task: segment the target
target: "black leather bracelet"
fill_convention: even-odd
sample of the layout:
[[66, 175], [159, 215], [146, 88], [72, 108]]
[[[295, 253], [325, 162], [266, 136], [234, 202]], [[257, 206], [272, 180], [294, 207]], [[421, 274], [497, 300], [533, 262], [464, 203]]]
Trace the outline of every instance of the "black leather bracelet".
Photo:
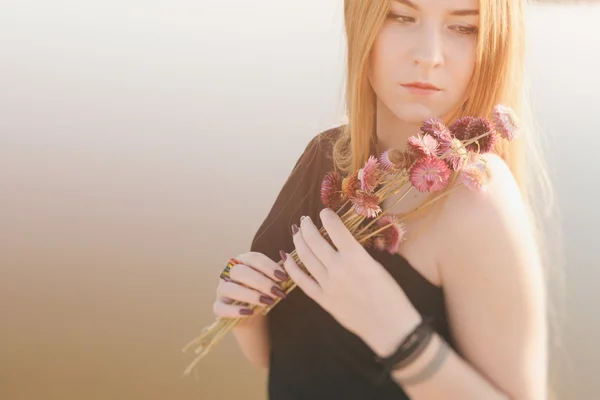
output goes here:
[[432, 326], [433, 318], [428, 317], [423, 319], [420, 324], [416, 326], [412, 332], [406, 336], [394, 353], [386, 357], [376, 357], [376, 361], [382, 366], [381, 374], [376, 384], [381, 384], [387, 378], [391, 371], [401, 368], [409, 364], [423, 352], [433, 337], [434, 331]]

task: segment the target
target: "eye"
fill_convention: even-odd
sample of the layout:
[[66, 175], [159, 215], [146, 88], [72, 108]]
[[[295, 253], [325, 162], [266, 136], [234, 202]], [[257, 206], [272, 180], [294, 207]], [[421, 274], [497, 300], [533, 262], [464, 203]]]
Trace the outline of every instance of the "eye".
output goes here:
[[391, 19], [400, 24], [406, 24], [410, 23], [415, 22], [415, 18], [410, 16], [397, 14], [393, 12], [389, 12], [391, 13], [388, 13], [388, 18]]
[[469, 35], [476, 34], [478, 31], [478, 27], [472, 26], [456, 25], [451, 27], [451, 29], [452, 29], [460, 35]]

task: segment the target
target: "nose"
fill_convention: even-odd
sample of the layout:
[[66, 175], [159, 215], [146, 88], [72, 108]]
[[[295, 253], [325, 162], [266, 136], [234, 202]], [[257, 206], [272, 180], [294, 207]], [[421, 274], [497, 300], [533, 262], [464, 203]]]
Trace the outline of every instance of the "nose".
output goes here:
[[443, 43], [441, 35], [438, 29], [432, 26], [422, 26], [413, 46], [413, 62], [417, 65], [426, 68], [437, 68], [443, 65], [444, 59]]

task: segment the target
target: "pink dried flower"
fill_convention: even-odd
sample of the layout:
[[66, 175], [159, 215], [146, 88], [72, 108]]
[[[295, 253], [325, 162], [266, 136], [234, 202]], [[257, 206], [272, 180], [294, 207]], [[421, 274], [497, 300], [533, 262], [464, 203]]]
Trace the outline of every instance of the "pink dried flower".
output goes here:
[[384, 230], [375, 238], [374, 247], [380, 251], [387, 251], [391, 254], [394, 254], [398, 252], [399, 245], [405, 240], [406, 228], [404, 224], [396, 222], [395, 218], [388, 216], [384, 216], [377, 220], [377, 225], [380, 227], [391, 225]]
[[428, 134], [421, 136], [413, 136], [409, 137], [408, 142], [408, 147], [412, 153], [419, 157], [422, 156], [437, 156], [440, 146], [438, 141], [432, 136]]
[[446, 146], [445, 145], [442, 151], [442, 155], [450, 168], [456, 171], [459, 170], [465, 161], [468, 153], [467, 150], [463, 144], [459, 139], [453, 138], [451, 142]]
[[423, 123], [420, 129], [423, 133], [432, 135], [441, 145], [448, 144], [452, 139], [452, 134], [448, 128], [441, 119], [437, 118], [430, 118]]
[[354, 197], [356, 193], [356, 191], [360, 189], [361, 184], [358, 178], [358, 172], [355, 173], [343, 179], [342, 184], [342, 190], [345, 195], [349, 198]]
[[[486, 153], [491, 151], [497, 140], [497, 135], [491, 122], [485, 118], [462, 117], [451, 125], [449, 129], [455, 137], [462, 141], [478, 138], [479, 148], [476, 143], [471, 143], [466, 146], [467, 150], [472, 151], [476, 151], [479, 149], [479, 153]], [[485, 134], [487, 135], [480, 137]]]
[[448, 185], [450, 177], [451, 171], [444, 161], [433, 157], [425, 157], [418, 160], [411, 169], [409, 178], [412, 185], [420, 192], [435, 192], [443, 189]]
[[378, 160], [374, 156], [370, 156], [366, 163], [364, 167], [359, 170], [358, 174], [358, 178], [361, 183], [361, 189], [367, 193], [371, 193], [379, 183], [379, 180], [381, 176]]
[[503, 138], [509, 141], [516, 139], [520, 134], [519, 121], [515, 112], [510, 107], [500, 104], [494, 107], [492, 114], [492, 118], [496, 129]]
[[461, 172], [461, 180], [466, 187], [473, 191], [482, 192], [486, 190], [490, 179], [490, 172], [485, 163], [478, 160], [468, 162]]
[[380, 199], [377, 195], [363, 192], [359, 190], [351, 200], [353, 210], [358, 214], [367, 218], [374, 218], [381, 210], [379, 203]]
[[329, 171], [325, 176], [322, 182], [320, 194], [321, 200], [324, 205], [334, 210], [339, 209], [343, 203], [342, 180], [341, 175], [336, 171]]

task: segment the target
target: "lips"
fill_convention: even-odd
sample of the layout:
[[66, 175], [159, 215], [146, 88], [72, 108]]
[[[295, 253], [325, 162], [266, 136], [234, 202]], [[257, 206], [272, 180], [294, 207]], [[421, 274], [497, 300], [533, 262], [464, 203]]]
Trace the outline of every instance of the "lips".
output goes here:
[[411, 83], [402, 84], [403, 87], [410, 88], [426, 90], [432, 90], [437, 91], [441, 90], [441, 89], [432, 84], [424, 82], [409, 82]]

